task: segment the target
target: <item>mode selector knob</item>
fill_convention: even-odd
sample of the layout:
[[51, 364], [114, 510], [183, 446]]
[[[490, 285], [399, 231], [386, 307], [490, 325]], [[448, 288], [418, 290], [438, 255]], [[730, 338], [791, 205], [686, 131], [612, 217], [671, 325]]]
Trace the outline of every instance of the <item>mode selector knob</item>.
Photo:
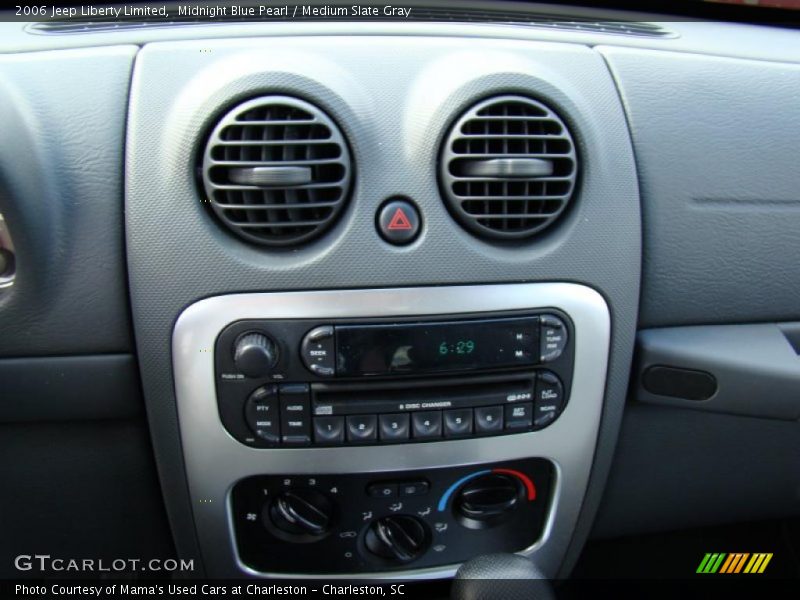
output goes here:
[[268, 375], [277, 362], [278, 354], [275, 342], [263, 333], [257, 332], [250, 332], [239, 337], [235, 343], [233, 360], [237, 368], [245, 375], [252, 378], [260, 378]]
[[302, 342], [300, 351], [302, 359], [307, 369], [316, 375], [323, 377], [329, 377], [335, 375], [334, 326], [326, 325], [314, 328], [306, 334]]
[[428, 531], [424, 523], [415, 517], [407, 515], [393, 515], [380, 518], [370, 524], [364, 540], [366, 547], [373, 555], [389, 561], [406, 563], [414, 560], [424, 553], [430, 542]]

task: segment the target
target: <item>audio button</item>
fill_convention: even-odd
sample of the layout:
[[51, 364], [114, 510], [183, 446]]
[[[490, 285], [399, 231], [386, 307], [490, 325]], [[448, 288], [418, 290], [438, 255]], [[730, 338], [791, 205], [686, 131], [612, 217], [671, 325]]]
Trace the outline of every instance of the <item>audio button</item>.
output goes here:
[[282, 439], [285, 444], [303, 445], [310, 442], [311, 417], [310, 412], [310, 387], [306, 384], [287, 384], [279, 387], [279, 395], [281, 410], [281, 423]]

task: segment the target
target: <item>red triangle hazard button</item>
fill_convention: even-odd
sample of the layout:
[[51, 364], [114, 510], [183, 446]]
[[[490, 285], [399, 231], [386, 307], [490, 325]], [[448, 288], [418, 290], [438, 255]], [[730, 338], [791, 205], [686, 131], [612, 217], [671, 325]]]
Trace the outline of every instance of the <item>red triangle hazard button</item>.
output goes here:
[[395, 244], [408, 244], [416, 238], [420, 229], [420, 215], [415, 205], [405, 199], [396, 199], [390, 201], [383, 206], [378, 215], [377, 223], [380, 233], [386, 241]]
[[388, 230], [411, 230], [412, 226], [402, 207], [397, 207], [387, 227]]

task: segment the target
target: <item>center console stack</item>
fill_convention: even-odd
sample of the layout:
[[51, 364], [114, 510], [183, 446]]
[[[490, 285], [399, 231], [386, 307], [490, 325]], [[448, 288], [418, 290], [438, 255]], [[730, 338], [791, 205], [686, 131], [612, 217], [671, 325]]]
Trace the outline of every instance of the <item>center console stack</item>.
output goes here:
[[516, 552], [535, 557], [545, 570], [555, 568], [564, 555], [587, 486], [601, 411], [609, 347], [609, 312], [601, 296], [586, 286], [562, 283], [521, 284], [245, 294], [211, 297], [189, 306], [177, 320], [173, 337], [174, 370], [182, 441], [198, 536], [205, 562], [215, 576], [434, 577], [449, 576], [478, 549], [482, 552]]

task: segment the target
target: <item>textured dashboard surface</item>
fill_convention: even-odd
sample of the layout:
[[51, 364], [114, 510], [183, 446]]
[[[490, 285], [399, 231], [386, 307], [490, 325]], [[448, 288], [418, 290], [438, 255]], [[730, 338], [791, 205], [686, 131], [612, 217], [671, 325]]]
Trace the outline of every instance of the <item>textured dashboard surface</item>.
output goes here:
[[[341, 38], [294, 38], [155, 43], [144, 47], [138, 56], [132, 84], [127, 160], [126, 216], [130, 283], [138, 349], [152, 434], [177, 544], [184, 554], [197, 552], [180, 451], [170, 355], [170, 338], [175, 318], [184, 307], [200, 298], [230, 292], [524, 281], [576, 281], [601, 290], [612, 311], [612, 353], [598, 455], [581, 528], [573, 543], [580, 547], [605, 479], [623, 407], [636, 322], [640, 265], [640, 215], [633, 157], [623, 112], [613, 81], [601, 56], [585, 46], [491, 40], [364, 36]], [[350, 141], [356, 167], [354, 195], [340, 222], [318, 241], [300, 250], [285, 252], [263, 251], [235, 241], [214, 223], [201, 201], [194, 174], [197, 152], [216, 117], [234, 102], [266, 93], [294, 94], [318, 104], [336, 119]], [[507, 92], [526, 93], [550, 104], [569, 122], [576, 137], [583, 169], [578, 198], [558, 227], [528, 246], [501, 247], [479, 242], [455, 225], [438, 195], [436, 164], [440, 141], [453, 117], [480, 98]], [[384, 243], [374, 228], [374, 213], [384, 198], [404, 194], [419, 203], [425, 226], [415, 243], [401, 248]]]
[[800, 315], [797, 293], [800, 283], [797, 259], [800, 254], [800, 171], [797, 167], [797, 144], [800, 137], [800, 112], [794, 99], [800, 84], [800, 65], [616, 48], [601, 48], [617, 80], [629, 118], [639, 171], [644, 223], [644, 270], [640, 324], [644, 327], [690, 324], [796, 320]]
[[615, 462], [592, 533], [599, 537], [616, 537], [651, 532], [687, 529], [711, 524], [753, 521], [797, 515], [800, 496], [800, 472], [797, 468], [797, 458], [800, 454], [800, 423], [706, 413], [678, 408], [631, 404], [626, 409]]
[[128, 87], [136, 46], [34, 53], [0, 57], [0, 210], [5, 216], [16, 246], [17, 276], [14, 286], [0, 294], [0, 356], [22, 356], [102, 353], [126, 351], [131, 348], [123, 243], [122, 164]]

